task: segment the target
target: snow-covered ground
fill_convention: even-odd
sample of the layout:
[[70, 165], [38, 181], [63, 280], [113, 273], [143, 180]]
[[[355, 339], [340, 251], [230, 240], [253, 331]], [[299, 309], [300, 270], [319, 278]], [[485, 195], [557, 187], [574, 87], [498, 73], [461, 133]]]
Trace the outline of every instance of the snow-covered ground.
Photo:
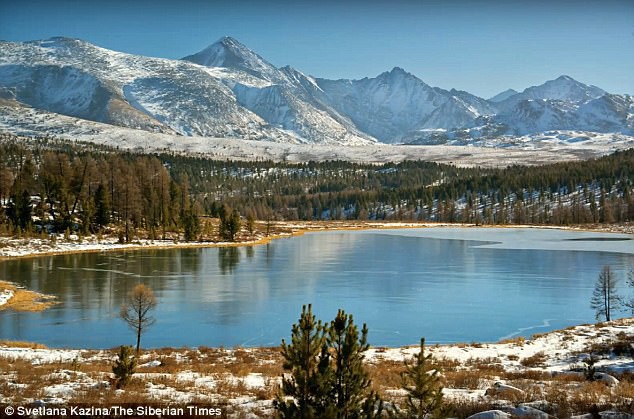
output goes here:
[[6, 290], [0, 290], [0, 306], [4, 305], [12, 298], [14, 294], [13, 291], [4, 289]]
[[[518, 338], [509, 340], [508, 343], [435, 345], [427, 348], [434, 357], [454, 360], [464, 364], [471, 360], [484, 359], [494, 359], [499, 360], [499, 365], [506, 371], [519, 371], [526, 368], [521, 364], [521, 360], [540, 354], [544, 354], [544, 359], [539, 369], [554, 373], [569, 372], [572, 367], [578, 366], [590, 355], [584, 352], [593, 344], [598, 344], [610, 341], [621, 332], [632, 337], [634, 333], [634, 318], [632, 319], [623, 319], [599, 325], [580, 325], [567, 329], [535, 336], [531, 339]], [[377, 362], [381, 360], [400, 361], [410, 358], [420, 351], [418, 346], [398, 348], [370, 348], [366, 354], [367, 362]], [[606, 357], [596, 363], [597, 368], [618, 372], [634, 370], [634, 359], [627, 357]]]
[[[80, 239], [76, 236], [72, 236], [66, 241], [61, 234], [56, 240], [37, 238], [22, 239], [9, 237], [0, 237], [0, 259], [4, 257], [21, 257], [65, 253], [94, 252], [117, 250], [128, 250], [146, 248], [163, 248], [168, 247], [172, 248], [187, 247], [205, 247], [233, 245], [236, 243], [222, 242], [176, 242], [172, 240], [158, 240], [136, 239], [128, 243], [119, 243], [116, 237], [99, 238], [94, 235]], [[245, 245], [256, 244], [258, 240], [253, 240], [240, 243]]]
[[[0, 403], [15, 403], [15, 394], [33, 394], [19, 398], [19, 403], [53, 406], [75, 400], [87, 393], [104, 396], [110, 391], [115, 392], [116, 398], [137, 397], [164, 403], [226, 402], [223, 408], [232, 413], [229, 417], [240, 417], [246, 413], [269, 416], [272, 412], [272, 399], [280, 383], [281, 361], [277, 349], [270, 348], [236, 349], [189, 348], [178, 349], [148, 350], [141, 356], [135, 379], [145, 383], [121, 390], [112, 390], [109, 368], [115, 358], [113, 351], [94, 351], [75, 349], [37, 349], [0, 346], [0, 362], [10, 366], [0, 374], [0, 386], [4, 384], [6, 391], [0, 395]], [[460, 344], [426, 347], [427, 351], [442, 363], [455, 362], [460, 370], [477, 369], [479, 365], [494, 365], [500, 377], [535, 374], [538, 378], [531, 384], [529, 379], [523, 378], [516, 382], [488, 375], [477, 389], [445, 386], [444, 395], [449, 400], [492, 406], [515, 415], [532, 412], [533, 417], [548, 417], [538, 409], [548, 407], [549, 402], [538, 398], [541, 393], [530, 393], [527, 388], [551, 385], [579, 389], [584, 385], [583, 373], [579, 370], [590, 355], [588, 351], [621, 336], [631, 340], [634, 335], [634, 317], [595, 325], [582, 325], [533, 337], [494, 344]], [[620, 382], [611, 376], [634, 371], [634, 361], [631, 356], [603, 353], [598, 356], [595, 388], [610, 394], [622, 394], [631, 397], [632, 384], [627, 381]], [[398, 348], [371, 348], [365, 353], [367, 365], [387, 368], [412, 357], [418, 352], [418, 346]], [[384, 388], [384, 397], [402, 397], [403, 390], [397, 387]], [[12, 368], [25, 368], [32, 365], [30, 373], [12, 371]], [[35, 379], [30, 376], [42, 370], [46, 375]], [[527, 364], [526, 359], [537, 359], [534, 364]], [[552, 381], [564, 376], [571, 377], [567, 380]]]
[[294, 144], [233, 138], [190, 137], [156, 133], [93, 122], [25, 107], [5, 105], [0, 100], [0, 131], [28, 137], [46, 134], [71, 141], [83, 141], [138, 152], [160, 152], [185, 154], [215, 159], [288, 161], [293, 162], [343, 160], [354, 162], [375, 163], [395, 162], [407, 160], [422, 160], [466, 166], [501, 167], [517, 164], [534, 165], [591, 158], [634, 147], [634, 137], [618, 134], [589, 134], [586, 140], [571, 142], [561, 139], [558, 133], [547, 136], [539, 135], [539, 142], [530, 136], [518, 137], [501, 137], [496, 140], [488, 140], [479, 146], [460, 145], [405, 146], [382, 144], [374, 144], [361, 146], [339, 146], [312, 144]]

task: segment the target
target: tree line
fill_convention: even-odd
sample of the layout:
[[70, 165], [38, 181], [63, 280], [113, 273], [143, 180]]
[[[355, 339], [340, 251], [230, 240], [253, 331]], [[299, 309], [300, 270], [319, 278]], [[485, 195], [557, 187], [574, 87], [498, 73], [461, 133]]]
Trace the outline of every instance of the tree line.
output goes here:
[[232, 240], [241, 227], [258, 220], [408, 220], [486, 224], [573, 224], [626, 222], [634, 219], [634, 149], [591, 160], [534, 166], [514, 166], [503, 169], [469, 168], [419, 161], [375, 165], [336, 161], [296, 163], [264, 161], [222, 161], [167, 153], [147, 155], [80, 143], [75, 144], [47, 139], [28, 139], [4, 135], [0, 139], [0, 228], [5, 233], [29, 230], [56, 232], [72, 231], [92, 235], [111, 225], [117, 226], [124, 240], [128, 242], [135, 231], [142, 231], [151, 239], [165, 238], [169, 232], [177, 232], [187, 240], [197, 239], [202, 232], [199, 216], [222, 218], [222, 236]]

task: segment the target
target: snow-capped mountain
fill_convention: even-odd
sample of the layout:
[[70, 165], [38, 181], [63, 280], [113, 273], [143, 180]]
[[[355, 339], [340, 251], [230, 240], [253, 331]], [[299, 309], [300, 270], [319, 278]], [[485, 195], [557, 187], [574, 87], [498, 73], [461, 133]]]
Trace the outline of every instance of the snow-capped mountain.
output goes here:
[[600, 97], [607, 92], [595, 86], [589, 86], [577, 81], [567, 75], [562, 75], [556, 79], [548, 81], [540, 85], [527, 88], [522, 92], [508, 97], [504, 100], [497, 102], [497, 106], [501, 109], [508, 109], [525, 100], [556, 100], [576, 103], [583, 102]]
[[[199, 52], [179, 60], [146, 57], [107, 50], [80, 40], [58, 37], [47, 40], [20, 43], [0, 42], [0, 100], [13, 106], [24, 106], [46, 111], [46, 120], [57, 114], [80, 118], [74, 123], [80, 127], [83, 120], [142, 130], [175, 135], [264, 140], [278, 142], [353, 145], [370, 144], [374, 142], [435, 144], [456, 141], [478, 143], [484, 139], [502, 136], [531, 136], [554, 130], [565, 130], [624, 134], [634, 134], [634, 101], [631, 96], [608, 94], [597, 87], [585, 85], [566, 75], [519, 92], [510, 89], [486, 100], [464, 91], [448, 90], [430, 86], [417, 77], [398, 67], [374, 77], [357, 80], [331, 80], [315, 78], [291, 67], [278, 68], [233, 38], [225, 37]], [[4, 118], [3, 129], [12, 131], [10, 119]], [[47, 134], [47, 127], [42, 125], [42, 134]]]
[[384, 72], [375, 78], [366, 78], [359, 80], [335, 80], [317, 79], [317, 83], [324, 93], [326, 100], [341, 113], [349, 116], [357, 127], [384, 142], [399, 142], [402, 135], [412, 130], [424, 128], [448, 128], [471, 126], [477, 117], [493, 112], [493, 108], [484, 100], [466, 92], [450, 91], [432, 87], [398, 66], [388, 72]]
[[488, 99], [488, 101], [492, 103], [496, 103], [501, 102], [514, 95], [520, 93], [513, 89], [508, 89]]
[[205, 66], [225, 68], [246, 73], [264, 81], [264, 83], [245, 83], [239, 80], [226, 80], [225, 84], [232, 90], [239, 104], [262, 118], [270, 124], [280, 129], [292, 132], [311, 142], [334, 142], [353, 144], [376, 141], [366, 134], [357, 129], [349, 119], [337, 113], [335, 109], [318, 99], [321, 90], [313, 79], [290, 67], [277, 68], [233, 38], [225, 37], [196, 54], [188, 56], [182, 59]]
[[[361, 144], [376, 141], [357, 131], [352, 124], [344, 127], [324, 111], [299, 104], [289, 112], [299, 114], [290, 124], [277, 118], [265, 119], [275, 113], [262, 111], [263, 118], [239, 102], [245, 98], [235, 93], [251, 90], [264, 92], [265, 100], [256, 101], [263, 107], [269, 106], [276, 107], [276, 84], [259, 74], [226, 67], [205, 67], [185, 61], [144, 57], [107, 50], [79, 40], [64, 38], [53, 38], [46, 41], [19, 43], [0, 43], [0, 88], [11, 92], [17, 101], [36, 108], [80, 118], [122, 126], [159, 132], [202, 136], [268, 140], [287, 142], [310, 142], [348, 144]], [[250, 52], [251, 64], [262, 63], [261, 69], [274, 74], [284, 74]]]
[[628, 118], [628, 110], [631, 103], [627, 96], [608, 94], [598, 87], [586, 85], [567, 76], [562, 76], [556, 79], [548, 81], [541, 85], [527, 88], [523, 92], [510, 96], [506, 99], [495, 104], [499, 111], [493, 119], [495, 123], [505, 125], [507, 135], [524, 135], [551, 130], [568, 130], [581, 129], [599, 132], [612, 132], [631, 133], [634, 128]]

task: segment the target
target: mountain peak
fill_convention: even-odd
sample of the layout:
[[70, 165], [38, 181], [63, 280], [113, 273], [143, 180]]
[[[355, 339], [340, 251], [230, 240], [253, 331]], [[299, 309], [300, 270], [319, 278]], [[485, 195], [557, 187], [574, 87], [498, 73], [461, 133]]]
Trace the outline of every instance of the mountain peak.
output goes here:
[[495, 103], [503, 101], [514, 95], [518, 94], [519, 93], [515, 90], [511, 88], [497, 94], [489, 99], [489, 101]]
[[278, 71], [274, 66], [233, 37], [225, 36], [201, 51], [195, 54], [184, 57], [182, 60], [188, 61], [208, 67], [222, 67], [238, 69], [264, 79], [273, 80]]
[[540, 85], [529, 87], [520, 93], [509, 96], [505, 99], [492, 102], [502, 103], [506, 107], [513, 106], [523, 100], [557, 100], [576, 103], [582, 103], [599, 97], [607, 93], [596, 86], [590, 86], [580, 82], [567, 75], [562, 75], [553, 80], [549, 80]]
[[567, 75], [561, 75], [555, 80], [558, 81], [570, 81], [577, 82], [573, 78]]
[[251, 51], [247, 48], [247, 47], [235, 38], [234, 38], [230, 36], [224, 36], [214, 43], [215, 44], [210, 45], [210, 47], [217, 44], [222, 45], [229, 48], [243, 49]]
[[413, 75], [402, 68], [397, 66], [392, 68], [392, 70], [381, 73], [378, 77], [379, 78], [395, 78], [414, 77]]
[[27, 42], [27, 44], [34, 44], [42, 47], [59, 48], [74, 46], [84, 45], [88, 44], [87, 42], [77, 38], [73, 38], [60, 36], [55, 36], [44, 40], [32, 41]]

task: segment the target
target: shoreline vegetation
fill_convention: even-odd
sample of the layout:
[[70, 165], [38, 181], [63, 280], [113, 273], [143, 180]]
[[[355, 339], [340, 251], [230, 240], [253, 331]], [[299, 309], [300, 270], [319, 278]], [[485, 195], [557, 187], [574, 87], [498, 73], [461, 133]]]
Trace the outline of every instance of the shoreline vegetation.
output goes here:
[[4, 294], [5, 298], [0, 298], [0, 313], [4, 310], [22, 311], [37, 312], [45, 310], [57, 304], [56, 297], [25, 289], [14, 283], [0, 280], [0, 295]]
[[[226, 348], [196, 347], [143, 349], [138, 357], [136, 370], [127, 386], [118, 390], [111, 371], [117, 348], [98, 350], [74, 349], [50, 349], [36, 343], [0, 341], [0, 387], [4, 396], [3, 403], [52, 407], [77, 404], [103, 406], [127, 404], [161, 406], [175, 406], [192, 404], [211, 405], [221, 408], [224, 417], [275, 417], [274, 400], [280, 390], [284, 369], [280, 347], [242, 348]], [[426, 352], [432, 355], [432, 366], [440, 371], [444, 402], [453, 412], [452, 417], [465, 418], [482, 411], [499, 410], [509, 415], [485, 417], [518, 417], [529, 411], [531, 417], [570, 417], [595, 413], [603, 418], [623, 418], [634, 413], [634, 380], [631, 341], [634, 334], [634, 318], [624, 318], [607, 322], [580, 325], [536, 335], [503, 340], [496, 343], [461, 343], [427, 346]], [[394, 348], [372, 346], [363, 353], [363, 363], [371, 380], [371, 387], [386, 402], [396, 405], [404, 403], [406, 395], [400, 384], [406, 361], [411, 362], [419, 348], [413, 345]], [[588, 378], [589, 359], [593, 370], [592, 378]]]
[[[73, 234], [66, 237], [62, 234], [45, 237], [38, 236], [21, 238], [15, 235], [9, 236], [0, 236], [0, 261], [17, 258], [25, 258], [89, 252], [126, 251], [156, 249], [257, 246], [267, 244], [274, 240], [294, 237], [314, 232], [393, 229], [438, 228], [503, 228], [507, 229], [518, 228], [555, 229], [575, 231], [617, 233], [634, 235], [634, 223], [608, 224], [587, 224], [562, 226], [544, 225], [511, 225], [507, 224], [497, 225], [487, 225], [468, 223], [403, 222], [397, 221], [352, 221], [278, 221], [266, 223], [261, 221], [255, 223], [254, 234], [244, 233], [233, 241], [222, 241], [219, 237], [201, 241], [183, 241], [174, 236], [165, 240], [142, 238], [143, 234], [139, 234], [127, 243], [121, 243], [116, 234], [104, 235], [93, 235], [82, 237]], [[212, 219], [210, 223], [214, 225], [218, 224], [218, 220]], [[270, 230], [269, 235], [264, 232]]]

